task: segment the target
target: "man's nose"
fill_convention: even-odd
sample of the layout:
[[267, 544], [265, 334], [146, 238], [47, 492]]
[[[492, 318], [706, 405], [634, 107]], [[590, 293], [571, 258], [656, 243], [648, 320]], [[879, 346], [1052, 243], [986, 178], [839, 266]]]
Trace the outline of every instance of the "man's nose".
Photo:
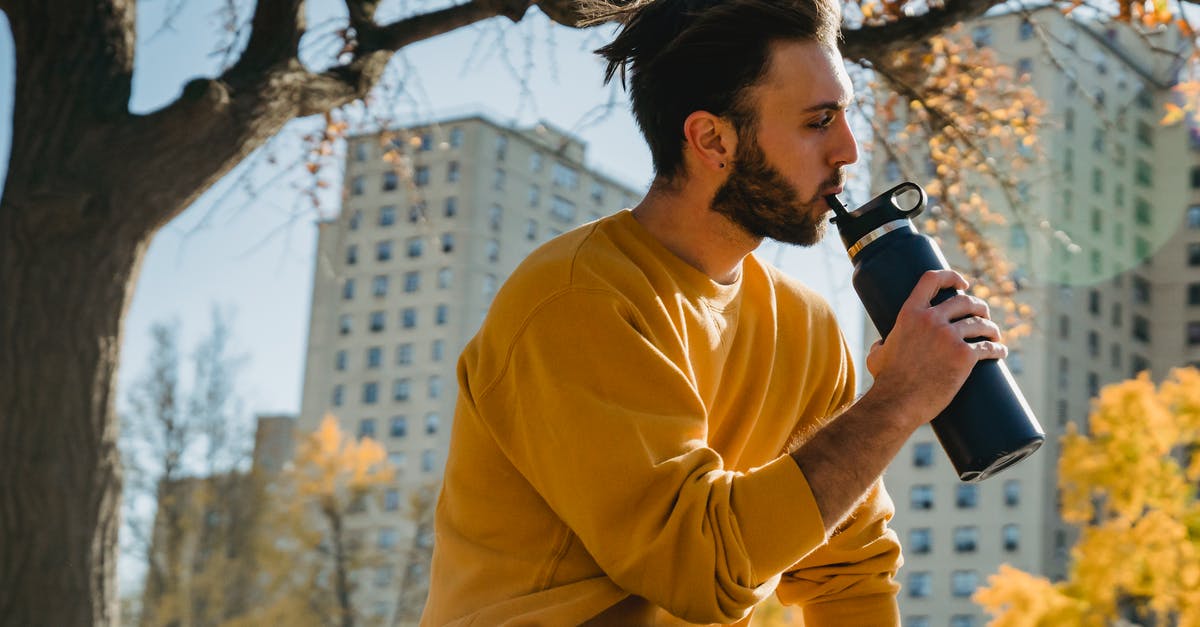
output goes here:
[[831, 163], [834, 167], [841, 167], [855, 163], [859, 159], [857, 143], [849, 124], [847, 116], [842, 115], [833, 138], [833, 145], [830, 157]]

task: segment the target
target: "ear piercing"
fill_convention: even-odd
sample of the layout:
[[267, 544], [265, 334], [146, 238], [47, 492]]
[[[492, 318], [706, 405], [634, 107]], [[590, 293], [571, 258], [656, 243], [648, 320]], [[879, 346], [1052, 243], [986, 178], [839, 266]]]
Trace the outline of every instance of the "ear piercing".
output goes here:
[[719, 168], [725, 168], [725, 167], [726, 164], [723, 162], [720, 163], [719, 164]]

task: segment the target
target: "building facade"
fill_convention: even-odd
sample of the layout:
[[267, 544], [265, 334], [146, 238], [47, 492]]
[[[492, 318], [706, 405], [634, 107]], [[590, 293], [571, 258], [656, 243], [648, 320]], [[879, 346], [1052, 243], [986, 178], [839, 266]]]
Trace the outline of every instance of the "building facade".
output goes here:
[[530, 252], [545, 241], [579, 225], [633, 205], [643, 193], [585, 165], [585, 145], [576, 138], [542, 124], [525, 130], [507, 127], [483, 117], [466, 117], [396, 132], [355, 136], [348, 138], [343, 209], [339, 217], [320, 223], [299, 430], [311, 432], [328, 412], [336, 416], [345, 431], [381, 442], [396, 473], [394, 484], [367, 501], [354, 517], [351, 533], [358, 545], [395, 559], [356, 578], [355, 605], [375, 622], [404, 625], [418, 618], [425, 595], [431, 540], [429, 518], [446, 456], [457, 389], [455, 372], [458, 355], [479, 327], [500, 284]]
[[[1021, 189], [1031, 207], [1047, 222], [1032, 231], [1015, 224], [991, 227], [990, 240], [1003, 245], [1022, 287], [1016, 298], [1034, 310], [1033, 332], [1014, 345], [1008, 364], [1048, 436], [1045, 444], [1035, 455], [979, 484], [959, 483], [930, 426], [919, 428], [889, 468], [885, 479], [898, 509], [893, 524], [906, 548], [900, 601], [905, 627], [968, 627], [984, 625], [986, 618], [970, 597], [1002, 563], [1055, 579], [1065, 577], [1075, 531], [1059, 518], [1057, 483], [1058, 440], [1071, 422], [1086, 433], [1090, 404], [1102, 386], [1148, 371], [1158, 381], [1173, 367], [1200, 364], [1200, 144], [1186, 126], [1159, 124], [1180, 68], [1178, 58], [1152, 50], [1180, 50], [1184, 41], [1169, 29], [1144, 37], [1123, 24], [1076, 20], [1050, 8], [1027, 14], [1011, 13], [987, 17], [967, 27], [977, 45], [989, 47], [1030, 84], [1045, 104], [1047, 124], [1040, 135], [1046, 166], [1026, 177]], [[880, 191], [895, 183], [897, 163], [880, 160], [871, 166]], [[920, 164], [910, 163], [906, 171], [924, 171]], [[879, 336], [868, 328], [867, 345]], [[955, 246], [942, 244], [949, 257]], [[919, 151], [906, 158], [921, 161]]]

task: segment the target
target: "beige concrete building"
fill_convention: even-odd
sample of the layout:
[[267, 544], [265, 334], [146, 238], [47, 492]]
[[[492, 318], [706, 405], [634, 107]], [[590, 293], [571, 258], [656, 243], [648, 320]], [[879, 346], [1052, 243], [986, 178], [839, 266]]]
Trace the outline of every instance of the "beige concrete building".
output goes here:
[[418, 616], [425, 594], [430, 541], [427, 523], [417, 524], [411, 497], [418, 493], [435, 494], [446, 456], [456, 394], [455, 366], [459, 353], [478, 328], [499, 285], [535, 247], [566, 230], [634, 204], [643, 193], [585, 165], [585, 147], [579, 139], [545, 125], [524, 129], [511, 128], [482, 117], [465, 117], [386, 135], [351, 136], [347, 144], [344, 204], [339, 218], [320, 223], [304, 386], [299, 429], [310, 432], [328, 411], [336, 415], [345, 430], [382, 442], [397, 473], [395, 484], [368, 502], [354, 521], [353, 536], [362, 547], [395, 557], [393, 561], [371, 573], [358, 573], [355, 605], [374, 622], [403, 625]]
[[[1044, 228], [996, 227], [991, 235], [1019, 265], [1020, 299], [1036, 311], [1033, 335], [1021, 340], [1007, 362], [1047, 433], [1047, 442], [1036, 455], [979, 484], [960, 484], [930, 427], [920, 429], [889, 468], [886, 479], [898, 509], [893, 525], [906, 546], [900, 600], [905, 627], [971, 627], [987, 621], [969, 597], [1003, 563], [1053, 578], [1063, 578], [1075, 532], [1059, 518], [1057, 502], [1058, 439], [1070, 422], [1085, 430], [1090, 401], [1102, 386], [1148, 370], [1159, 380], [1174, 366], [1200, 363], [1200, 141], [1182, 125], [1163, 127], [1159, 122], [1179, 69], [1178, 60], [1150, 49], [1179, 50], [1183, 40], [1169, 29], [1144, 38], [1124, 25], [1068, 18], [1052, 7], [1029, 15], [1009, 14], [985, 18], [969, 28], [976, 43], [994, 48], [999, 59], [1026, 75], [1046, 105], [1049, 127], [1040, 135], [1047, 166], [1024, 180], [1021, 191], [1048, 223]], [[896, 182], [898, 170], [924, 172], [921, 151], [912, 151], [908, 163], [873, 163], [873, 176], [881, 190]], [[868, 343], [878, 337], [869, 329]]]

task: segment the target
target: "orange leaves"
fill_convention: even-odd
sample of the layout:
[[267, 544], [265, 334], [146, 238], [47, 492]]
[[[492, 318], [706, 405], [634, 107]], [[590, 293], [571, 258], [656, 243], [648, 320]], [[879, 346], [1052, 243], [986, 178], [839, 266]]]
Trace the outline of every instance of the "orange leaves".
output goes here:
[[319, 428], [306, 439], [299, 452], [296, 465], [297, 486], [301, 495], [317, 498], [326, 504], [344, 504], [350, 499], [374, 486], [385, 484], [393, 479], [394, 470], [386, 465], [386, 453], [378, 443], [368, 437], [357, 442], [342, 432], [336, 419], [331, 415], [326, 415]]
[[1083, 527], [1080, 539], [1071, 552], [1072, 562], [1068, 580], [1055, 584], [1005, 566], [975, 598], [997, 617], [993, 625], [1108, 625], [1118, 618], [1118, 607], [1131, 607], [1155, 624], [1200, 625], [1200, 509], [1195, 486], [1200, 472], [1200, 370], [1179, 368], [1157, 389], [1146, 375], [1104, 388], [1094, 403], [1086, 436], [1069, 424], [1058, 466], [1063, 517]]

